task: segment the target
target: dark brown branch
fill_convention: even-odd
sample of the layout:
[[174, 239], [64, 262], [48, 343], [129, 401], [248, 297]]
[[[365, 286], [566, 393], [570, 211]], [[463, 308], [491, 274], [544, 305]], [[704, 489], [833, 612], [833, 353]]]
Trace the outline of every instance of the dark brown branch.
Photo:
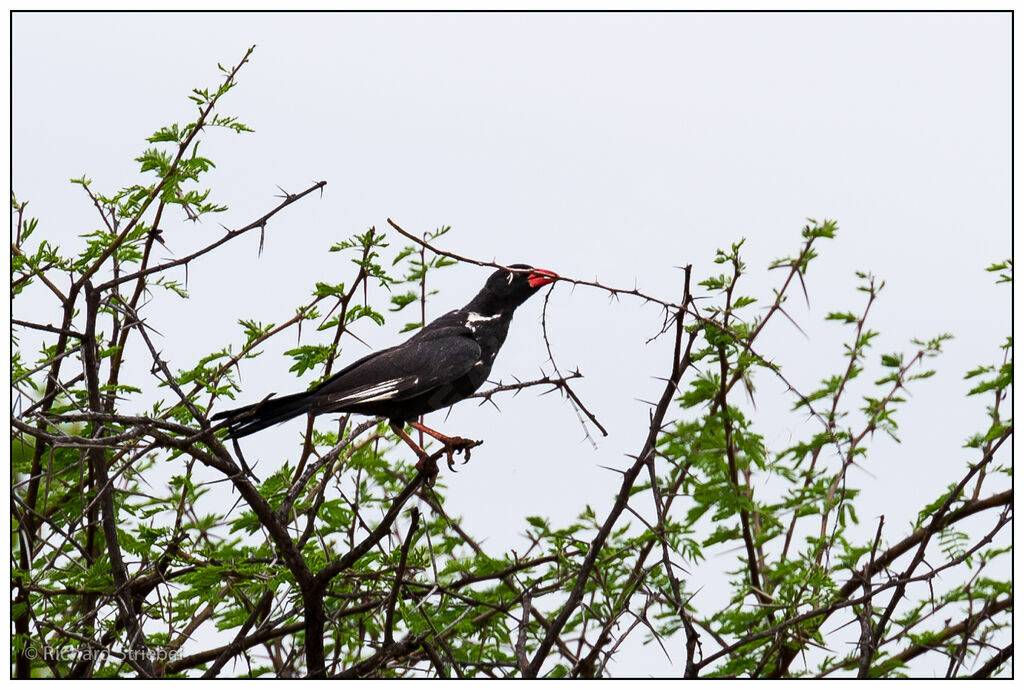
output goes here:
[[[605, 621], [590, 650], [585, 656], [581, 654], [571, 670], [570, 677], [594, 678], [599, 675], [598, 658], [601, 654], [603, 649], [612, 641], [613, 630], [617, 627], [619, 619], [628, 609], [631, 598], [639, 589], [655, 566], [644, 568], [643, 563], [650, 551], [645, 549], [637, 559], [619, 597], [619, 603], [606, 617]], [[610, 656], [613, 650], [609, 650], [606, 654], [606, 658]]]
[[512, 384], [506, 384], [500, 381], [495, 384], [489, 389], [471, 394], [466, 398], [476, 398], [481, 399], [481, 405], [488, 402], [494, 404], [493, 398], [496, 394], [506, 392], [513, 392], [513, 398], [520, 391], [527, 388], [546, 385], [553, 387], [547, 391], [543, 391], [540, 395], [544, 395], [555, 390], [565, 390], [566, 382], [572, 380], [584, 377], [580, 372], [575, 371], [561, 378], [555, 378], [546, 376], [530, 381], [518, 381]]
[[719, 408], [722, 418], [725, 440], [725, 448], [730, 478], [739, 508], [741, 531], [747, 557], [747, 568], [752, 590], [759, 602], [764, 605], [771, 604], [771, 599], [764, 591], [760, 576], [759, 561], [754, 545], [750, 524], [750, 512], [742, 503], [750, 500], [749, 491], [740, 484], [735, 445], [732, 434], [732, 423], [726, 395], [726, 383], [728, 376], [728, 364], [724, 346], [719, 346], [719, 354], [721, 377], [721, 386], [719, 394]]
[[988, 678], [994, 673], [1008, 660], [1013, 657], [1013, 643], [1011, 643], [1000, 650], [989, 660], [969, 677], [973, 679], [981, 679]]
[[526, 644], [528, 639], [529, 625], [529, 617], [532, 599], [531, 591], [528, 589], [523, 593], [522, 608], [522, 615], [519, 624], [519, 631], [516, 644], [514, 649], [520, 673], [525, 674], [529, 666], [529, 662], [526, 652]]
[[176, 659], [168, 664], [166, 668], [167, 674], [177, 674], [194, 667], [214, 661], [222, 654], [234, 647], [240, 652], [267, 641], [294, 634], [303, 630], [304, 625], [302, 621], [279, 627], [271, 626], [247, 636], [239, 641], [234, 641], [228, 645], [200, 652]]
[[[41, 401], [41, 409], [46, 411], [50, 409], [60, 390], [60, 369], [68, 349], [68, 334], [63, 332], [58, 337], [54, 350], [55, 354], [47, 376], [45, 392]], [[32, 515], [28, 513], [19, 531], [18, 567], [21, 572], [28, 573], [35, 554], [38, 527]], [[40, 483], [42, 476], [42, 460], [48, 448], [47, 443], [35, 443], [29, 475], [30, 479], [25, 495], [25, 504], [35, 511], [38, 507]], [[26, 583], [20, 578], [15, 578], [19, 588], [14, 597], [16, 604], [21, 604], [23, 612], [14, 619], [15, 633], [23, 639], [29, 639], [29, 621], [32, 614], [31, 603], [28, 591], [21, 586]], [[78, 288], [72, 285], [71, 298], [64, 302], [61, 331], [68, 331], [77, 310], [73, 298], [77, 298]], [[27, 655], [26, 648], [22, 647], [18, 653], [15, 665], [15, 675], [19, 678], [28, 678], [31, 674], [32, 661]], [[44, 431], [47, 421], [40, 419], [38, 423], [39, 430]]]
[[[210, 99], [186, 138], [180, 144], [174, 159], [169, 166], [168, 171], [148, 195], [135, 215], [121, 232], [75, 283], [75, 287], [85, 284], [114, 253], [123, 243], [134, 228], [139, 223], [153, 201], [175, 173], [182, 158], [192, 144], [193, 140], [204, 127], [207, 119], [213, 111], [220, 96], [225, 92], [223, 88], [231, 84], [239, 71], [247, 62], [255, 46], [252, 46], [241, 60], [227, 76], [223, 83], [220, 93]], [[98, 286], [97, 290], [102, 292], [119, 283], [138, 278], [139, 274], [132, 274]]]
[[337, 460], [341, 453], [347, 448], [353, 444], [356, 438], [368, 429], [375, 427], [383, 418], [377, 417], [368, 420], [355, 427], [352, 431], [334, 446], [329, 452], [325, 454], [315, 463], [306, 468], [301, 477], [293, 483], [277, 511], [279, 517], [283, 519], [287, 516], [295, 502], [305, 486], [319, 470]]
[[[50, 289], [61, 303], [65, 303], [68, 299], [58, 287], [50, 281], [44, 272], [49, 266], [36, 268], [33, 272], [27, 274], [20, 280], [12, 283], [12, 292], [20, 284], [25, 281], [34, 276], [39, 277], [42, 283]], [[19, 246], [12, 244], [11, 248], [13, 254], [23, 258], [27, 258]]]
[[229, 659], [242, 651], [242, 645], [252, 627], [260, 619], [266, 617], [269, 612], [273, 597], [273, 591], [269, 590], [263, 594], [260, 600], [253, 608], [248, 618], [239, 629], [233, 641], [227, 645], [205, 672], [202, 677], [206, 679], [216, 678], [217, 675]]
[[[455, 521], [448, 516], [440, 502], [431, 492], [420, 491], [418, 495], [437, 515], [441, 516], [452, 530], [478, 555], [486, 555], [482, 546]], [[554, 556], [547, 556], [538, 558], [531, 561], [520, 561], [517, 556], [517, 564], [491, 575], [500, 578], [502, 583], [511, 590], [515, 590], [517, 582], [510, 576], [524, 567], [530, 567], [564, 557], [578, 557], [578, 553], [569, 552]], [[535, 607], [531, 606], [530, 612], [532, 616], [546, 632], [550, 626], [549, 620]], [[556, 637], [555, 644], [563, 655], [570, 660], [575, 660], [575, 656], [560, 638]], [[490, 576], [479, 576], [467, 575], [460, 582], [470, 583], [486, 579]]]
[[[128, 634], [128, 647], [133, 653], [129, 655], [129, 661], [143, 677], [154, 677], [154, 671], [145, 637], [135, 604], [127, 592], [128, 579], [126, 567], [121, 552], [117, 525], [118, 519], [113, 502], [113, 486], [107, 471], [106, 455], [100, 446], [89, 448], [87, 455], [91, 471], [98, 487], [101, 512], [101, 522], [111, 569], [111, 573], [116, 589], [121, 593], [116, 598], [121, 617], [125, 624]], [[82, 349], [90, 409], [101, 412], [101, 400], [99, 388], [99, 362], [97, 358], [98, 348], [95, 331], [100, 295], [90, 284], [85, 283], [87, 312], [85, 336]], [[92, 438], [97, 439], [103, 434], [102, 425], [92, 423]]]
[[547, 331], [547, 311], [549, 300], [554, 288], [553, 285], [545, 295], [541, 321], [543, 338], [550, 362], [561, 383], [561, 387], [569, 398], [576, 412], [587, 438], [595, 445], [585, 424], [580, 416], [580, 412], [584, 413], [587, 417], [601, 432], [603, 436], [607, 437], [608, 433], [595, 416], [584, 404], [568, 384], [569, 378], [562, 374], [554, 357]]
[[[980, 462], [973, 466], [939, 508], [932, 516], [921, 537], [917, 552], [901, 577], [901, 583], [904, 578], [908, 578], [924, 560], [926, 548], [930, 540], [941, 528], [942, 522], [954, 501], [958, 499], [969, 480], [991, 461], [996, 451], [1009, 436], [1013, 429], [1007, 428], [996, 443]], [[876, 625], [873, 640], [873, 646], [877, 649], [890, 619], [906, 588], [905, 584], [900, 584], [894, 592], [887, 607]]]
[[446, 452], [442, 449], [430, 456], [430, 462], [423, 463], [423, 467], [392, 502], [391, 507], [374, 530], [361, 542], [353, 548], [344, 556], [327, 565], [316, 574], [313, 583], [315, 589], [322, 591], [332, 579], [349, 568], [379, 542], [382, 537], [387, 534], [404, 505], [426, 481], [431, 474], [430, 467]]
[[[840, 399], [853, 373], [860, 351], [856, 344], [861, 343], [861, 338], [866, 321], [877, 294], [872, 280], [870, 286], [869, 296], [863, 312], [857, 322], [856, 334], [853, 340], [853, 346], [849, 348], [849, 356], [847, 365], [836, 391], [832, 397], [832, 404], [827, 419], [821, 418], [808, 401], [804, 397], [806, 408], [821, 419], [825, 427], [834, 438], [833, 430]], [[803, 486], [806, 491], [816, 476], [814, 471], [820, 456], [822, 446], [814, 450], [806, 475]], [[786, 559], [795, 529], [798, 513], [794, 512], [788, 528], [780, 560]], [[836, 446], [842, 455], [842, 450], [837, 441]]]
[[[297, 546], [285, 526], [269, 503], [239, 470], [221, 443], [207, 429], [198, 434], [196, 439], [182, 439], [170, 436], [158, 431], [151, 431], [153, 438], [168, 447], [180, 450], [204, 464], [226, 475], [270, 535], [280, 556], [292, 574], [300, 590], [304, 607], [306, 640], [307, 666], [311, 677], [323, 677], [325, 673], [323, 650], [323, 632], [324, 616], [322, 588], [316, 586], [316, 581]], [[202, 440], [212, 452], [200, 449], [194, 440]]]
[[394, 585], [387, 601], [384, 630], [385, 644], [392, 644], [394, 640], [394, 615], [399, 595], [399, 591], [404, 575], [409, 550], [418, 527], [420, 516], [419, 512], [414, 506], [411, 511], [411, 520], [406, 537], [401, 549], [399, 563], [395, 576]]
[[[371, 227], [368, 240], [364, 245], [361, 259], [357, 262], [358, 268], [356, 276], [348, 290], [338, 301], [333, 309], [324, 318], [325, 322], [334, 309], [338, 309], [340, 313], [327, 360], [324, 367], [323, 379], [329, 378], [332, 372], [341, 337], [347, 332], [347, 318], [350, 302], [361, 285], [365, 292], [368, 275], [366, 268], [366, 263], [374, 246], [374, 239], [375, 227]], [[314, 415], [308, 415], [307, 420], [304, 445], [293, 476], [299, 477], [314, 449], [313, 442], [313, 433]]]
[[655, 465], [655, 456], [649, 458], [648, 467], [657, 518], [657, 528], [652, 531], [661, 547], [662, 553], [662, 565], [671, 588], [671, 602], [683, 624], [686, 640], [686, 659], [683, 678], [697, 678], [696, 654], [700, 638], [686, 609], [689, 600], [684, 601], [679, 581], [674, 572], [669, 550], [669, 545], [665, 536], [665, 525], [666, 507], [662, 500]]
[[[524, 271], [526, 269], [516, 269], [509, 266], [491, 261], [484, 261], [442, 250], [403, 229], [389, 217], [387, 221], [394, 229], [407, 238], [438, 255], [447, 257], [460, 262], [486, 267], [491, 267], [515, 273]], [[645, 294], [635, 288], [627, 290], [608, 286], [595, 281], [589, 281], [560, 276], [558, 280], [572, 284], [598, 288], [614, 296], [625, 295], [637, 297], [647, 302], [655, 303], [672, 312], [677, 309], [679, 305]]]
[[646, 465], [649, 456], [654, 452], [664, 419], [675, 396], [682, 376], [690, 365], [690, 352], [699, 332], [696, 328], [691, 333], [684, 353], [683, 346], [685, 309], [690, 300], [690, 266], [686, 270], [683, 299], [680, 305], [675, 305], [676, 333], [672, 364], [672, 372], [652, 417], [647, 438], [642, 449], [631, 467], [625, 472], [614, 504], [589, 549], [579, 572], [575, 585], [559, 614], [552, 623], [536, 651], [525, 676], [535, 678], [561, 631], [582, 600], [587, 582], [594, 569], [602, 548], [629, 500], [632, 488], [640, 472]]
[[[301, 550], [315, 532], [317, 519], [319, 516], [319, 512], [324, 503], [329, 480], [334, 472], [334, 462], [327, 465], [322, 478], [315, 489], [311, 507], [304, 511], [308, 516], [306, 526], [298, 540], [298, 545]], [[380, 434], [375, 433], [358, 444], [349, 445], [345, 455], [347, 459], [365, 447], [381, 438]], [[353, 517], [358, 515], [358, 506], [351, 503]], [[358, 519], [361, 524], [363, 519], [359, 515]]]
[[[862, 610], [860, 615], [861, 635], [859, 642], [860, 652], [860, 658], [858, 674], [858, 678], [867, 678], [869, 674], [871, 661], [873, 657], [872, 634], [872, 625], [871, 625], [873, 610], [871, 596], [871, 582], [870, 577], [863, 577], [863, 589], [867, 599], [862, 605]], [[875, 539], [872, 546], [869, 560], [864, 572], [869, 572], [875, 561], [878, 546], [881, 540], [884, 521], [884, 516], [880, 516]]]
[[97, 289], [101, 291], [110, 289], [120, 284], [179, 266], [184, 265], [212, 251], [227, 242], [244, 233], [257, 228], [264, 228], [269, 220], [280, 211], [306, 196], [326, 186], [327, 181], [320, 181], [298, 194], [290, 194], [277, 206], [258, 219], [236, 230], [230, 230], [218, 240], [195, 252], [182, 258], [166, 262], [129, 274], [113, 279], [100, 285]]
[[80, 340], [84, 338], [84, 335], [72, 329], [64, 329], [47, 324], [43, 324], [35, 323], [19, 319], [11, 318], [11, 324], [20, 326], [32, 329], [45, 331], [57, 334], [61, 334], [70, 336]]
[[421, 635], [410, 636], [400, 642], [393, 642], [384, 646], [374, 654], [337, 674], [332, 678], [345, 679], [355, 679], [367, 677], [373, 672], [391, 660], [405, 657], [419, 648], [422, 642], [427, 637], [426, 633]]
[[[885, 551], [878, 558], [873, 560], [839, 589], [839, 596], [844, 598], [852, 595], [860, 585], [864, 577], [872, 577], [903, 555], [922, 542], [929, 533], [929, 528], [922, 527]], [[968, 501], [941, 519], [935, 529], [940, 530], [965, 518], [992, 508], [1010, 505], [1013, 499], [1013, 490], [1008, 490], [982, 500]]]
[[[911, 583], [931, 581], [942, 572], [961, 564], [993, 539], [995, 535], [1009, 523], [1009, 518], [1004, 512], [993, 529], [970, 549], [956, 558], [952, 559], [922, 575], [895, 578], [890, 581], [878, 585], [868, 594], [856, 598], [839, 599], [829, 604], [789, 618], [775, 626], [746, 636], [734, 643], [710, 655], [699, 662], [698, 667], [702, 668], [750, 644], [792, 629], [796, 625], [805, 621], [815, 619], [815, 628], [819, 627], [832, 613], [841, 610], [862, 604], [881, 593], [897, 587], [905, 587]], [[861, 581], [858, 577], [854, 582], [854, 588], [860, 586]], [[783, 660], [788, 664], [791, 660]]]
[[970, 615], [956, 624], [948, 625], [941, 630], [929, 636], [929, 644], [912, 644], [899, 652], [885, 659], [882, 663], [886, 666], [890, 664], [903, 664], [942, 645], [948, 640], [963, 635], [970, 635], [983, 622], [1002, 612], [1011, 608], [1013, 604], [1013, 598], [1009, 596], [1002, 599], [987, 601], [981, 611], [974, 615]]

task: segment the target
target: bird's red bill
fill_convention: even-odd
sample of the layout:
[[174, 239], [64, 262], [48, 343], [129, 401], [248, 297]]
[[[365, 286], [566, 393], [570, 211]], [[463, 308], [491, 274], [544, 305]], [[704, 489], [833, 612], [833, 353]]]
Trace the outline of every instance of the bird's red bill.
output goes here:
[[542, 269], [535, 269], [528, 277], [528, 282], [531, 288], [536, 288], [555, 282], [559, 277], [556, 273]]

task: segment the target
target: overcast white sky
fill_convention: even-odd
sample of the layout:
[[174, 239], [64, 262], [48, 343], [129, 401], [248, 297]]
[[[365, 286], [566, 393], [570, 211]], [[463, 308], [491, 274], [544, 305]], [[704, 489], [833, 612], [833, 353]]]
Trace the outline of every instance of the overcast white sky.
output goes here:
[[[840, 239], [823, 245], [809, 275], [810, 309], [794, 296], [790, 312], [809, 337], [779, 319], [761, 345], [805, 391], [838, 368], [847, 331], [821, 321], [828, 311], [862, 309], [854, 271], [870, 271], [887, 281], [871, 327], [882, 332], [875, 352], [910, 351], [909, 338], [954, 333], [933, 379], [921, 383], [900, 415], [903, 445], [880, 438], [857, 484], [868, 494], [859, 513], [872, 534], [879, 513], [894, 530], [956, 477], [971, 455], [960, 446], [984, 425], [983, 401], [964, 402], [966, 369], [997, 359], [997, 345], [1010, 330], [1010, 293], [982, 269], [1011, 253], [1011, 19], [1005, 14], [18, 14], [13, 19], [13, 187], [52, 240], [68, 249], [99, 222], [87, 199], [67, 179], [86, 173], [101, 192], [134, 183], [144, 138], [163, 124], [191, 118], [190, 88], [218, 84], [217, 63], [235, 64], [251, 43], [259, 47], [221, 108], [257, 130], [248, 136], [208, 133], [200, 149], [219, 165], [207, 181], [230, 211], [198, 225], [165, 223], [167, 246], [178, 257], [222, 232], [253, 220], [276, 203], [277, 185], [295, 192], [326, 179], [325, 194], [290, 207], [269, 225], [262, 257], [256, 235], [190, 268], [191, 301], [156, 296], [148, 312], [171, 366], [183, 369], [238, 336], [238, 317], [283, 322], [318, 281], [347, 282], [350, 264], [325, 250], [339, 240], [390, 217], [416, 233], [452, 224], [443, 246], [465, 255], [533, 265], [675, 299], [681, 291], [681, 265], [692, 263], [699, 279], [714, 271], [713, 251], [743, 237], [751, 276], [745, 292], [767, 300], [781, 276], [763, 271], [771, 259], [795, 252], [805, 217], [838, 219]], [[567, 402], [526, 391], [495, 409], [466, 403], [427, 419], [448, 432], [486, 440], [449, 484], [449, 505], [492, 548], [518, 547], [526, 515], [546, 514], [565, 522], [589, 503], [601, 514], [610, 506], [620, 476], [599, 466], [621, 467], [642, 445], [648, 409], [635, 399], [655, 399], [668, 363], [668, 340], [644, 346], [660, 325], [658, 309], [627, 300], [611, 304], [601, 292], [557, 286], [550, 302], [549, 327], [559, 364], [585, 373], [577, 391], [612, 434], [592, 450]], [[532, 379], [545, 364], [538, 297], [520, 309], [492, 377]], [[244, 402], [303, 388], [279, 353], [295, 344], [278, 341], [258, 363], [243, 369]], [[428, 318], [465, 303], [480, 287], [488, 270], [459, 265], [440, 275]], [[298, 422], [263, 432], [243, 445], [266, 472], [297, 453]], [[792, 401], [781, 396], [760, 407], [758, 429], [775, 450], [809, 428], [782, 413]], [[621, 663], [621, 673], [670, 672], [655, 646]], [[377, 348], [397, 343], [401, 317], [383, 329], [361, 328], [358, 335]], [[363, 355], [365, 347], [349, 339], [343, 360]], [[730, 568], [735, 553], [714, 560], [716, 573]], [[760, 377], [765, 392], [779, 393], [773, 381]]]

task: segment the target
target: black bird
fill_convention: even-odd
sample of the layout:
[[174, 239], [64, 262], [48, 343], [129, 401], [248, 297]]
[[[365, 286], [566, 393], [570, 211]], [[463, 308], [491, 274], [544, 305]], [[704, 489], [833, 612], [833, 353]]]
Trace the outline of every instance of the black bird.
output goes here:
[[449, 312], [430, 323], [402, 344], [370, 354], [352, 363], [311, 390], [280, 397], [269, 397], [261, 402], [216, 414], [212, 419], [225, 419], [229, 437], [240, 438], [303, 414], [350, 413], [387, 417], [394, 431], [416, 452], [422, 463], [428, 454], [403, 431], [406, 423], [438, 439], [444, 445], [450, 465], [452, 450], [467, 450], [475, 443], [459, 437], [450, 437], [414, 421], [419, 416], [451, 405], [474, 393], [487, 379], [496, 355], [505, 340], [515, 309], [542, 287], [559, 279], [556, 273], [522, 264], [514, 264], [511, 271], [500, 269], [490, 276], [482, 289], [465, 307]]

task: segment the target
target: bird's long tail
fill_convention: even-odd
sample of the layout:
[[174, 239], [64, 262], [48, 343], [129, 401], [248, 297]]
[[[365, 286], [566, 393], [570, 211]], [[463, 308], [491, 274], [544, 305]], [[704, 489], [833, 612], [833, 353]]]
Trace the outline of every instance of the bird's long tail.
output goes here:
[[269, 397], [258, 403], [218, 413], [212, 416], [212, 420], [228, 419], [227, 427], [229, 436], [237, 439], [293, 418], [309, 411], [309, 391], [278, 397]]

